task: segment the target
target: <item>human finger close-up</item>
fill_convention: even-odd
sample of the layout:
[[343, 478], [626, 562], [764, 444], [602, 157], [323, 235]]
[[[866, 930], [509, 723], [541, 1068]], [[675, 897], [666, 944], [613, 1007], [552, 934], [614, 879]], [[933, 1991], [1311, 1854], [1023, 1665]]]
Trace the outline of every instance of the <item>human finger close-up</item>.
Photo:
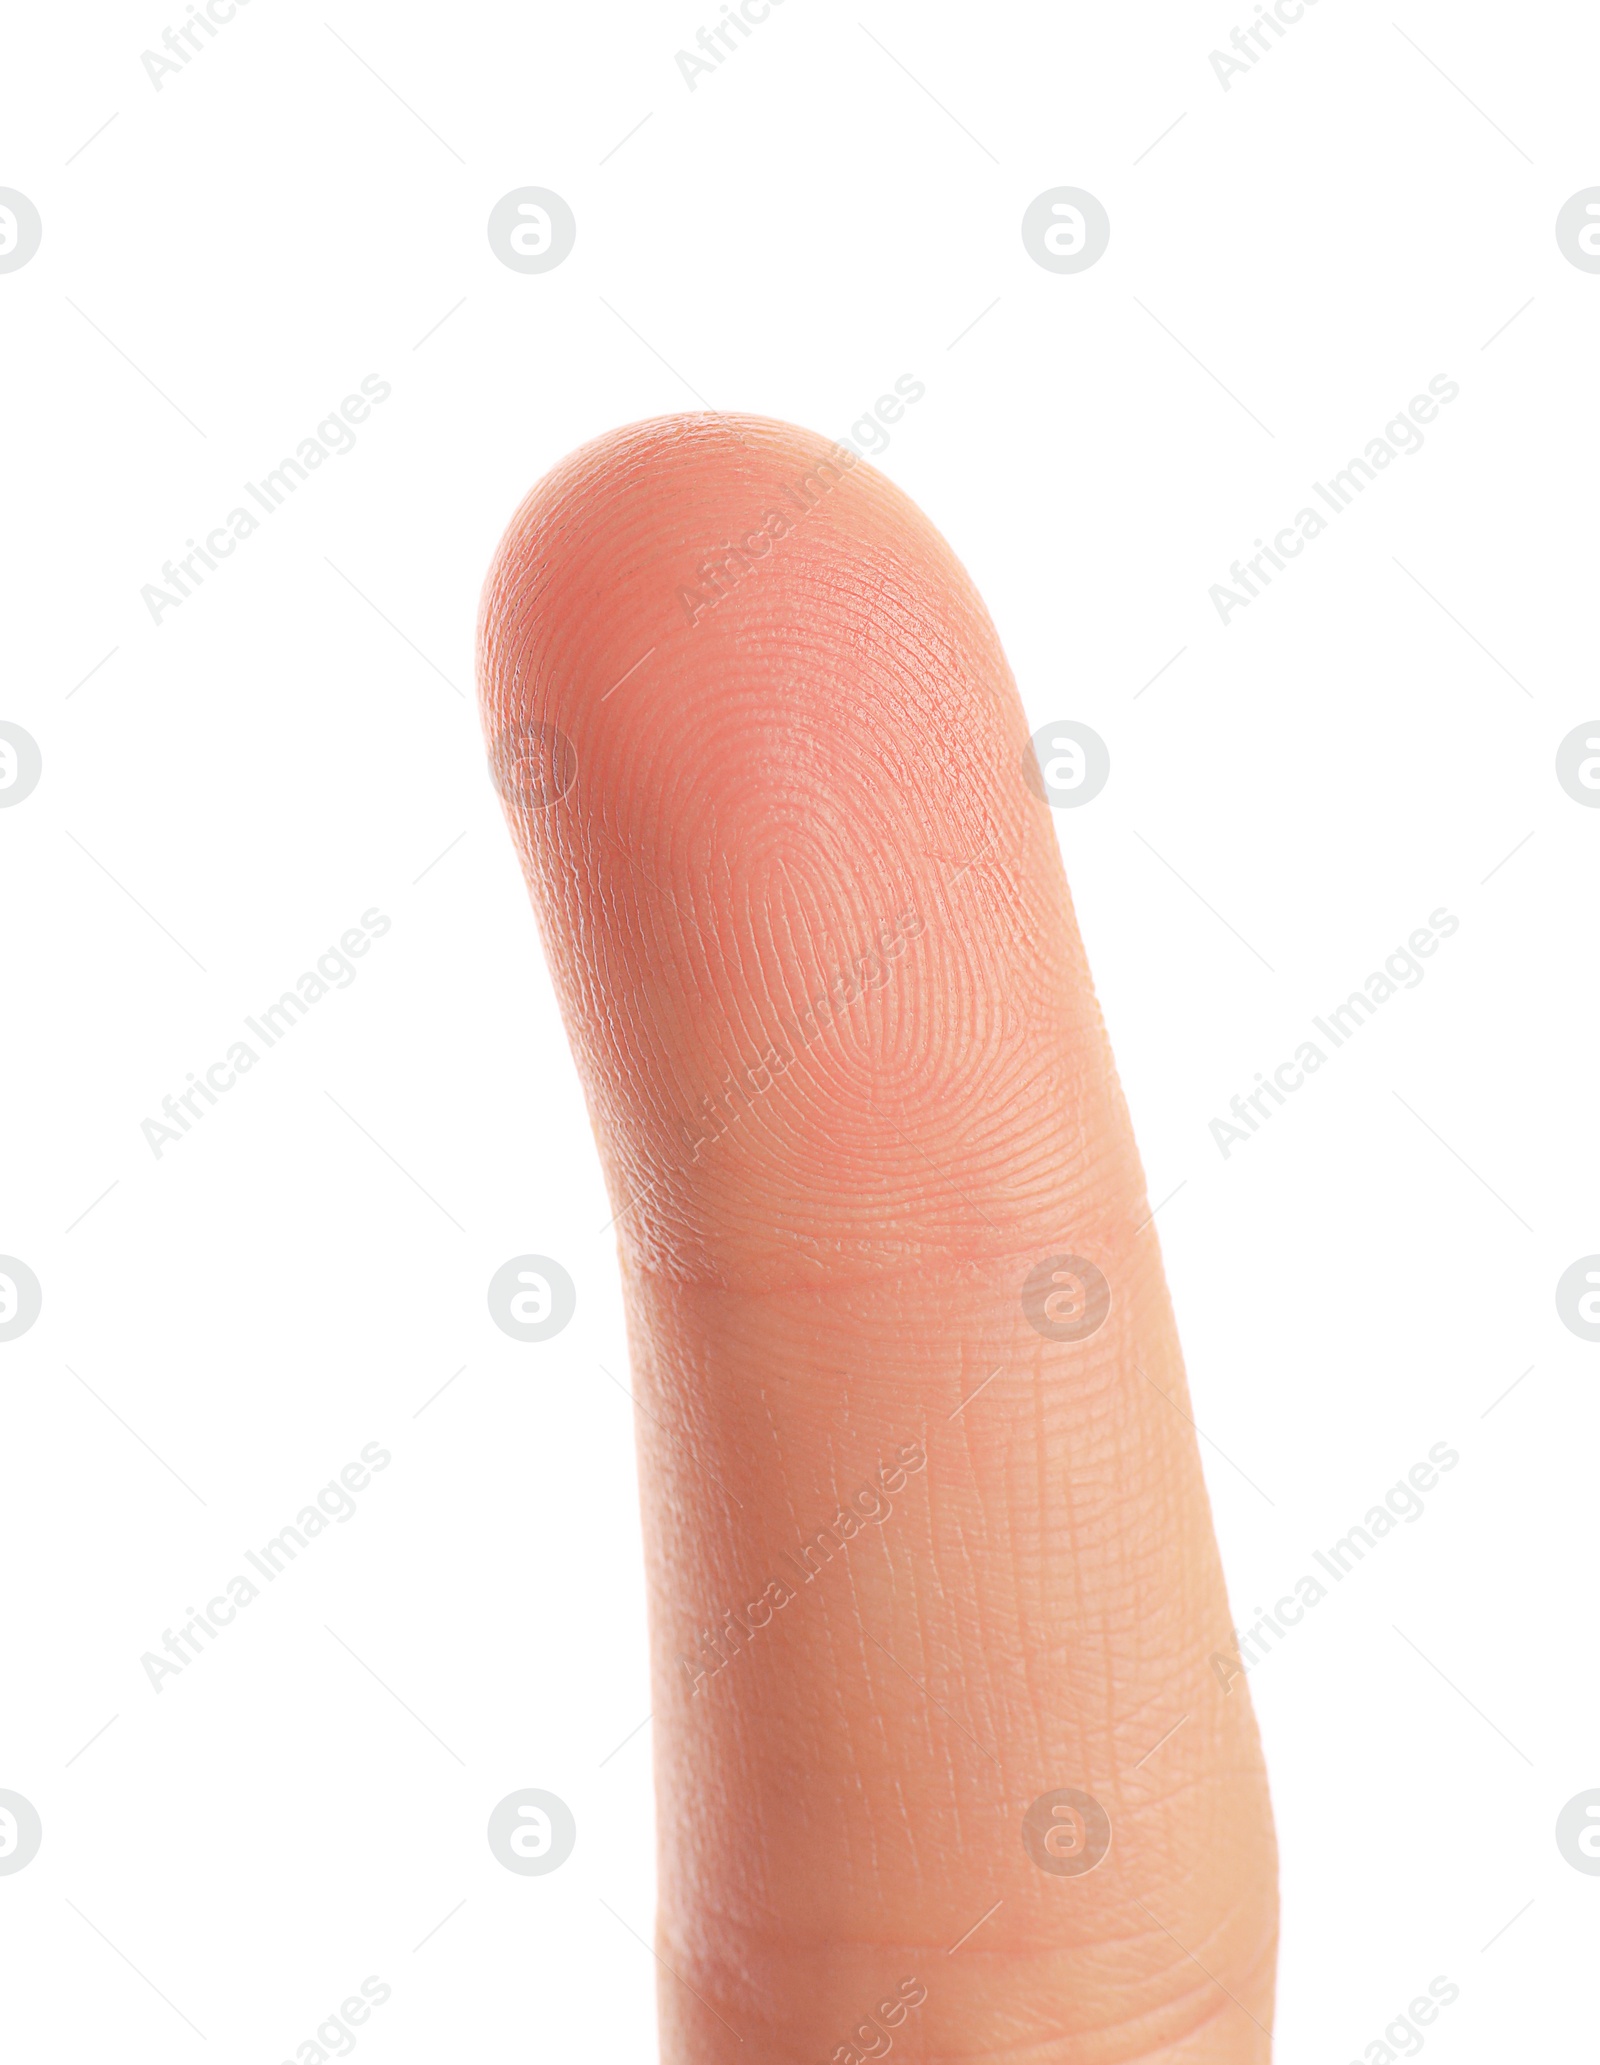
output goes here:
[[1117, 2065], [1126, 2059], [1259, 2060], [1270, 2055], [1277, 1903], [1272, 1811], [1247, 1688], [1213, 1662], [1234, 1640], [1153, 1218], [1016, 688], [987, 612], [948, 546], [904, 494], [849, 451], [778, 422], [705, 413], [633, 424], [574, 452], [528, 495], [495, 555], [480, 614], [479, 685], [488, 751], [536, 911], [613, 1199], [633, 1363], [653, 1664], [663, 2058], [855, 2059], [901, 2037], [910, 2056]]
[[715, 0], [712, 8], [188, 0], [171, 17], [85, 0], [16, 12], [0, 82], [0, 567], [0, 1109], [0, 2050], [55, 2065], [590, 2060], [606, 2065], [1466, 2065], [1588, 2056], [1600, 1841], [1600, 1660], [1585, 1630], [1600, 1392], [1600, 1102], [1592, 1094], [1600, 715], [1592, 653], [1600, 11], [1559, 0], [1508, 30], [1487, 0], [1258, 0], [1238, 19], [1169, 0], [1128, 8]]

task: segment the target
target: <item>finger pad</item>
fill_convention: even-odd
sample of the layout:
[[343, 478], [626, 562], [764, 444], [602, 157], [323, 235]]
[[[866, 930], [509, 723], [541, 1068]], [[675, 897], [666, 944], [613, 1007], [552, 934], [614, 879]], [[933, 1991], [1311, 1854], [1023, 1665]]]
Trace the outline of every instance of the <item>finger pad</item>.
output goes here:
[[[509, 529], [484, 592], [480, 675], [491, 753], [547, 925], [552, 958], [616, 1188], [651, 1194], [630, 1240], [661, 1234], [671, 1253], [783, 1263], [768, 1239], [775, 1190], [783, 1244], [825, 1240], [839, 1260], [873, 1268], [904, 1239], [969, 1249], [984, 1236], [984, 1194], [1003, 1190], [1011, 1218], [1053, 1213], [1064, 1172], [1139, 1196], [1136, 1164], [1106, 1167], [1104, 1150], [1125, 1132], [1048, 815], [1024, 778], [1031, 749], [1017, 691], [990, 619], [960, 564], [921, 512], [883, 476], [811, 434], [759, 419], [700, 416], [636, 424], [581, 449], [536, 487]], [[554, 802], [551, 754], [576, 773]], [[841, 1224], [840, 1199], [859, 1201], [858, 1224]], [[928, 1159], [952, 1180], [929, 1182]]]

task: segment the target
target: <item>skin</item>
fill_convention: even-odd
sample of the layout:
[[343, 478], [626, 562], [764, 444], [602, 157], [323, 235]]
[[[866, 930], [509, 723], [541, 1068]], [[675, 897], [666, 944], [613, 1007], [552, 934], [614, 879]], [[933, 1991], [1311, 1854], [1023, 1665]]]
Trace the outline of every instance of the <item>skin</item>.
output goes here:
[[[484, 726], [614, 1199], [632, 1356], [651, 1618], [659, 1842], [662, 2059], [669, 2065], [848, 2065], [896, 2044], [909, 2059], [1064, 2065], [1267, 2060], [1276, 1953], [1276, 1858], [1265, 1770], [1236, 1648], [1146, 1190], [1045, 803], [1024, 777], [1029, 729], [992, 623], [950, 548], [891, 482], [808, 433], [760, 418], [693, 415], [628, 426], [576, 451], [530, 493], [501, 543], [483, 595], [479, 669]], [[1031, 1804], [1064, 1787], [1093, 1797], [1110, 1818], [1110, 1852], [1086, 1873], [1042, 1869], [1023, 1842]], [[1042, 1260], [1087, 1257], [1109, 1285], [1110, 1315], [1080, 1339], [1029, 1322], [1022, 1286]], [[1044, 1319], [1093, 1316], [1067, 1271]], [[1067, 1816], [1050, 1849], [1081, 1863], [1086, 1826]]]

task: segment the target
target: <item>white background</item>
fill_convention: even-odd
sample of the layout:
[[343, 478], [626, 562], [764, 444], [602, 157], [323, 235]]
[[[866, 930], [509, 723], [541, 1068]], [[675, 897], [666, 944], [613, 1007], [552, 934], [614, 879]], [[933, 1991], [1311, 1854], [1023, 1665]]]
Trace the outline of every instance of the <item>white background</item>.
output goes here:
[[[789, 0], [692, 93], [673, 60], [709, 16], [685, 8], [251, 4], [157, 92], [139, 61], [167, 18], [105, 3], [18, 13], [0, 91], [1, 179], [39, 207], [43, 247], [0, 284], [5, 359], [4, 716], [38, 739], [44, 779], [0, 824], [9, 987], [1, 1244], [43, 1282], [39, 1323], [0, 1350], [6, 1627], [0, 1781], [39, 1808], [44, 1847], [0, 1888], [9, 2046], [31, 2060], [288, 2059], [368, 1973], [394, 1990], [359, 2036], [376, 2060], [654, 2055], [649, 1701], [625, 1350], [608, 1201], [470, 703], [473, 614], [488, 555], [525, 489], [576, 443], [627, 420], [710, 403], [842, 432], [905, 372], [927, 385], [879, 462], [940, 524], [988, 599], [1035, 725], [1071, 716], [1107, 739], [1111, 783], [1060, 832], [1159, 1216], [1236, 1613], [1274, 1599], [1440, 1440], [1462, 1457], [1426, 1505], [1254, 1672], [1285, 1861], [1280, 2057], [1357, 2060], [1437, 1973], [1462, 1989], [1426, 2039], [1441, 2061], [1589, 2055], [1599, 1885], [1556, 1851], [1557, 1810], [1600, 1779], [1591, 1579], [1599, 1353], [1557, 1320], [1555, 1279], [1600, 1242], [1594, 1190], [1595, 813], [1556, 785], [1556, 745], [1600, 710], [1592, 635], [1600, 281], [1557, 251], [1557, 207], [1600, 179], [1593, 105], [1600, 25], [1588, 9], [1324, 0], [1225, 92], [1208, 61], [1236, 20], [1220, 7], [963, 9]], [[1208, 1125], [1440, 905], [1460, 931], [1258, 1136], [1223, 1160]], [[1223, 627], [1207, 592], [1442, 371], [1460, 398], [1271, 589]], [[140, 1126], [371, 906], [393, 919], [358, 971], [159, 1159]], [[138, 1661], [373, 1440], [393, 1463], [203, 1657], [154, 1692]], [[393, 386], [357, 437], [159, 626], [139, 593], [372, 372]], [[497, 1332], [483, 1297], [492, 1270], [527, 1250], [559, 1257], [579, 1287], [574, 1323], [536, 1349]], [[557, 1874], [513, 1877], [484, 1842], [489, 1808], [524, 1785], [570, 1801], [579, 1843]], [[562, 193], [579, 224], [573, 256], [540, 277], [503, 268], [484, 235], [491, 205], [525, 184]], [[1041, 270], [1018, 235], [1027, 202], [1066, 183], [1105, 202], [1110, 251], [1080, 276]]]

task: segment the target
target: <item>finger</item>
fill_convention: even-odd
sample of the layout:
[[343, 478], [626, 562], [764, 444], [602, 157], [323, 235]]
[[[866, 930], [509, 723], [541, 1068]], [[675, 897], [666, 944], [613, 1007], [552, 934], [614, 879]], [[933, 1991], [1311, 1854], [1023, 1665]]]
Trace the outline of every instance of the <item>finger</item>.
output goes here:
[[508, 530], [485, 588], [479, 666], [486, 729], [615, 1201], [634, 1367], [653, 1642], [664, 2060], [860, 2058], [896, 2041], [929, 2058], [1261, 2060], [1269, 2055], [1275, 1921], [1274, 1855], [1265, 1780], [1243, 1678], [1211, 1662], [1234, 1645], [1167, 1296], [1135, 1151], [1045, 807], [1026, 782], [1027, 726], [993, 626], [945, 542], [890, 482], [806, 433], [757, 419], [701, 416], [633, 425], [575, 453], [534, 490]]

